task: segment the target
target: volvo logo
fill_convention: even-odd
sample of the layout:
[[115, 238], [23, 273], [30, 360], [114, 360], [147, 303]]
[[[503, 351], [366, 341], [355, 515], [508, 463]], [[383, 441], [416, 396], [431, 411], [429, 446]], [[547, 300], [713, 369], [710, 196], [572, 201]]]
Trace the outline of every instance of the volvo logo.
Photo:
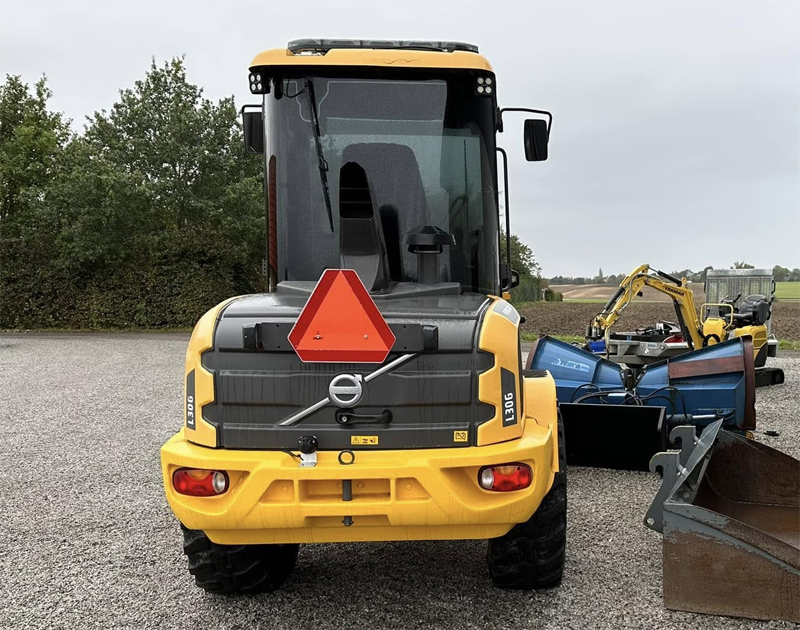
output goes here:
[[331, 382], [329, 386], [329, 399], [336, 405], [340, 407], [353, 407], [359, 403], [363, 395], [362, 375], [342, 374], [335, 377]]

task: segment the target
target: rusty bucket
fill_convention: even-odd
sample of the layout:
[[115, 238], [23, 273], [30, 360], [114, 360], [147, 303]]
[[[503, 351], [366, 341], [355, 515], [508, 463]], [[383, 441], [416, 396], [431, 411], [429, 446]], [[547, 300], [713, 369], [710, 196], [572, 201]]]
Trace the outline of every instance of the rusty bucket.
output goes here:
[[787, 620], [800, 623], [800, 461], [754, 440], [721, 429], [721, 422], [716, 422], [705, 429], [698, 439], [694, 427], [684, 426], [674, 428], [671, 439], [680, 441], [682, 450], [658, 453], [651, 462], [651, 470], [663, 472], [662, 486], [645, 518], [645, 526], [663, 533], [663, 594], [666, 607], [675, 610], [772, 620]]

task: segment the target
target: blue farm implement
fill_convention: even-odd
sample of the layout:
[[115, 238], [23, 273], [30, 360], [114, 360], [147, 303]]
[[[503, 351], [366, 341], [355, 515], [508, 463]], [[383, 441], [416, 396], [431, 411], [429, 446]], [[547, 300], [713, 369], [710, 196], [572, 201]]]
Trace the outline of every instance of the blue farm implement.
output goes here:
[[673, 426], [687, 424], [700, 428], [720, 419], [726, 429], [746, 431], [755, 429], [755, 397], [753, 353], [748, 339], [736, 339], [646, 366], [638, 373], [570, 344], [546, 336], [538, 341], [528, 358], [528, 369], [548, 370], [555, 380], [559, 407], [564, 421], [568, 464], [623, 469], [648, 470], [650, 458], [670, 445], [668, 437]]

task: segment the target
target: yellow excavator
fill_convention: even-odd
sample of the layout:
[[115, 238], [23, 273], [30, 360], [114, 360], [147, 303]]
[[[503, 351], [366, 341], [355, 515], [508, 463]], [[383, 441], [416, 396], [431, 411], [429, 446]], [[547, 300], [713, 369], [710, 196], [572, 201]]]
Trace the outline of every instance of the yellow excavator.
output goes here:
[[[643, 263], [623, 279], [614, 295], [599, 313], [593, 317], [586, 330], [587, 346], [594, 351], [603, 350], [615, 361], [638, 366], [740, 337], [750, 337], [753, 343], [755, 368], [764, 368], [769, 349], [767, 324], [772, 314], [772, 298], [764, 295], [748, 296], [740, 302], [741, 295], [725, 298], [718, 303], [705, 303], [701, 306], [699, 316], [694, 303], [694, 296], [686, 278], [678, 278]], [[649, 287], [672, 298], [681, 334], [676, 335], [665, 326], [645, 330], [643, 334], [626, 333], [612, 337], [611, 328], [634, 299], [641, 295], [643, 287]], [[782, 370], [771, 368], [757, 375], [758, 384], [779, 384], [785, 380]], [[612, 346], [616, 347], [617, 353], [612, 357], [610, 350]]]

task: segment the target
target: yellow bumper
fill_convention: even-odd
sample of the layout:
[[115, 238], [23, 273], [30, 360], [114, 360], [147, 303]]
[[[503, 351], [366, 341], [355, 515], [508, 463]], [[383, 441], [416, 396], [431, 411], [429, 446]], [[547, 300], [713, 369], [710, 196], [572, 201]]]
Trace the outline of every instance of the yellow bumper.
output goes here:
[[[167, 498], [173, 511], [186, 528], [203, 530], [213, 542], [224, 544], [309, 543], [433, 539], [485, 539], [503, 535], [515, 525], [530, 518], [553, 483], [555, 438], [550, 428], [529, 420], [520, 439], [488, 446], [462, 448], [389, 451], [357, 451], [353, 465], [340, 465], [336, 452], [319, 452], [317, 467], [300, 469], [297, 459], [284, 452], [210, 449], [187, 442], [183, 430], [161, 447], [162, 469]], [[214, 497], [191, 497], [175, 493], [171, 480], [174, 470], [184, 466], [228, 471], [231, 486], [225, 494]], [[528, 489], [507, 493], [489, 492], [478, 486], [478, 472], [483, 465], [522, 462], [533, 468], [533, 483]], [[342, 501], [342, 480], [352, 480], [352, 501]], [[345, 528], [343, 518], [350, 515], [354, 524]]]

